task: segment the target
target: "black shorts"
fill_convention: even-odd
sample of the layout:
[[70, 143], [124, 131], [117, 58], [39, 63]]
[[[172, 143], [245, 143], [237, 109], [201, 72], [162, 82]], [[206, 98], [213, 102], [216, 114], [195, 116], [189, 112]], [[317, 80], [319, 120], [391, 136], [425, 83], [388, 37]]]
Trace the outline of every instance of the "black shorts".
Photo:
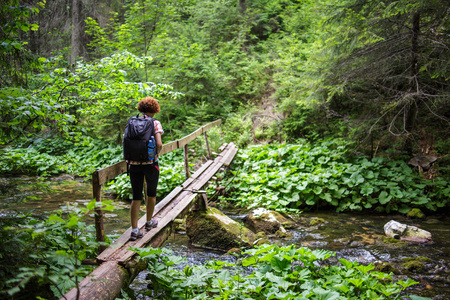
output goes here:
[[130, 179], [132, 187], [133, 200], [142, 200], [143, 196], [142, 192], [144, 183], [144, 176], [147, 183], [147, 195], [150, 197], [156, 197], [157, 193], [157, 188], [159, 177], [159, 166], [157, 162], [153, 164], [143, 165], [130, 165]]

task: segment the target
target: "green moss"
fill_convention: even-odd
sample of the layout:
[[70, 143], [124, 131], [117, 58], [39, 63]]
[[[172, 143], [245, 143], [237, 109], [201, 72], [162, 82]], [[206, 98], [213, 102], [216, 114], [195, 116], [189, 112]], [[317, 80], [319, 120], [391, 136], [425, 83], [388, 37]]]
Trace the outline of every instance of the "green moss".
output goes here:
[[265, 232], [261, 231], [257, 233], [256, 238], [259, 239], [263, 238], [267, 238], [267, 234]]
[[228, 250], [227, 254], [239, 254], [241, 250], [239, 249], [241, 248], [233, 248], [229, 250]]
[[409, 271], [412, 272], [417, 272], [415, 273], [421, 272], [425, 270], [425, 266], [422, 262], [418, 261], [410, 261], [401, 265]]
[[187, 225], [187, 233], [192, 243], [203, 246], [215, 249], [224, 249], [224, 250], [243, 246], [247, 247], [252, 245], [254, 240], [253, 233], [248, 229], [242, 226], [238, 223], [230, 219], [218, 210], [214, 208], [209, 207], [206, 212], [197, 211], [191, 212], [188, 216], [186, 221]]
[[286, 231], [280, 230], [279, 230], [275, 233], [278, 237], [283, 238], [292, 238], [292, 234]]
[[287, 222], [283, 222], [281, 225], [286, 229], [292, 229], [296, 227], [295, 223], [291, 221], [285, 221]]
[[402, 242], [401, 240], [390, 237], [384, 237], [383, 240], [384, 243], [389, 244], [397, 244]]
[[413, 261], [417, 261], [425, 263], [431, 263], [432, 261], [431, 259], [426, 257], [420, 256], [416, 257], [413, 257], [403, 258], [403, 261], [408, 262]]
[[400, 248], [405, 247], [409, 244], [407, 242], [397, 239], [390, 237], [384, 237], [382, 240], [382, 242], [392, 248]]
[[256, 246], [260, 246], [266, 244], [270, 244], [270, 241], [266, 238], [260, 238], [262, 239], [258, 239], [256, 243]]
[[323, 224], [326, 222], [323, 218], [312, 218], [310, 221], [310, 225], [313, 226]]
[[414, 208], [412, 209], [407, 213], [407, 217], [412, 218], [418, 218], [420, 219], [425, 218], [425, 214], [419, 209], [418, 208]]
[[376, 271], [387, 273], [389, 274], [390, 273], [398, 274], [400, 273], [397, 269], [393, 267], [391, 263], [387, 262], [382, 262], [375, 264], [375, 266], [374, 266]]

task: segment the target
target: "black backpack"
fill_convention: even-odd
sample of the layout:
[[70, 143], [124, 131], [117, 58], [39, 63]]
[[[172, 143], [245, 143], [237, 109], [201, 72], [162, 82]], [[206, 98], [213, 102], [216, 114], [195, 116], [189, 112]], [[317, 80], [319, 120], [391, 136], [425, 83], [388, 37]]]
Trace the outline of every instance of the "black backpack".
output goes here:
[[124, 132], [123, 139], [123, 149], [124, 159], [130, 161], [136, 161], [145, 162], [149, 160], [148, 155], [148, 143], [152, 136], [154, 136], [154, 119], [150, 117], [145, 117], [143, 118], [138, 115], [129, 119]]

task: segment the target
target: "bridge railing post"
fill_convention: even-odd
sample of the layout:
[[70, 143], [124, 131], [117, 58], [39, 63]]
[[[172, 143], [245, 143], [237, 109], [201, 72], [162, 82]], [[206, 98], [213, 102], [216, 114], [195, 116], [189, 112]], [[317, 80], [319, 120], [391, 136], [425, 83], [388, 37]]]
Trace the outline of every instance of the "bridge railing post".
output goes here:
[[208, 140], [206, 131], [205, 130], [204, 135], [205, 140], [207, 151], [208, 159], [211, 159], [211, 153]]
[[[103, 216], [103, 212], [101, 208], [101, 206], [96, 205], [95, 210], [94, 208], [95, 216], [95, 217], [96, 238], [98, 242], [104, 242], [105, 240], [104, 225]], [[92, 179], [93, 189], [93, 196], [96, 201], [96, 202], [101, 203], [102, 186], [100, 183], [99, 174], [98, 170], [93, 173]], [[99, 249], [99, 253], [103, 251], [105, 247], [102, 245]]]
[[185, 178], [186, 180], [190, 178], [189, 165], [188, 148], [188, 144], [187, 144], [183, 146], [184, 159], [185, 169]]

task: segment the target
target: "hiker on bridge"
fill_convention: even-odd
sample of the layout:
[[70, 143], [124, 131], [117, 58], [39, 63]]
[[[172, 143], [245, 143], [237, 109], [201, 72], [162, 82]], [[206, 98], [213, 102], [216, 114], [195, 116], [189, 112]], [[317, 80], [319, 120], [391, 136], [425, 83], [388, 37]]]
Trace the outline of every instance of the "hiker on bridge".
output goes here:
[[130, 240], [135, 241], [143, 236], [138, 227], [138, 223], [140, 206], [143, 195], [144, 177], [147, 184], [147, 192], [148, 199], [146, 205], [146, 220], [145, 229], [150, 230], [158, 225], [157, 220], [152, 218], [156, 202], [157, 188], [159, 177], [159, 173], [158, 154], [162, 148], [162, 143], [161, 136], [164, 132], [160, 122], [153, 118], [156, 113], [160, 112], [160, 106], [156, 99], [152, 97], [144, 97], [138, 104], [137, 108], [144, 116], [131, 117], [127, 124], [124, 135], [124, 158], [129, 166], [129, 171], [132, 188], [131, 219], [132, 230]]

